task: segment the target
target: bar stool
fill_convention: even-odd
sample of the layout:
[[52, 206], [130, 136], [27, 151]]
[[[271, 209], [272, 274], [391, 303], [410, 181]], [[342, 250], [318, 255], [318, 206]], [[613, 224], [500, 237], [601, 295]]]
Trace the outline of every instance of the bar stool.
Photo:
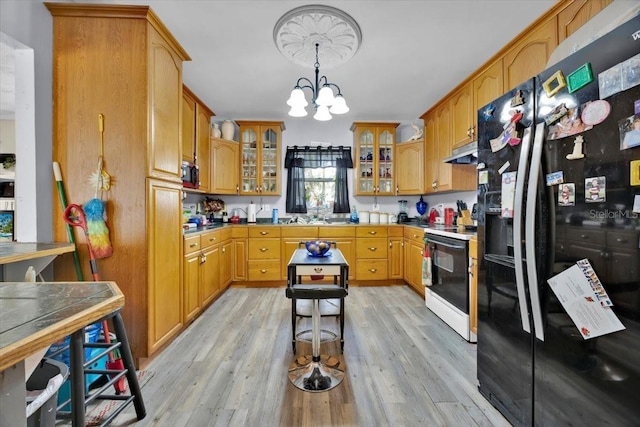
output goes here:
[[349, 294], [347, 288], [337, 285], [297, 285], [286, 288], [286, 297], [292, 299], [313, 299], [312, 318], [312, 355], [297, 357], [290, 366], [288, 376], [293, 385], [304, 391], [315, 392], [328, 391], [340, 384], [344, 378], [344, 368], [336, 357], [320, 354], [320, 299], [335, 298], [343, 298]]

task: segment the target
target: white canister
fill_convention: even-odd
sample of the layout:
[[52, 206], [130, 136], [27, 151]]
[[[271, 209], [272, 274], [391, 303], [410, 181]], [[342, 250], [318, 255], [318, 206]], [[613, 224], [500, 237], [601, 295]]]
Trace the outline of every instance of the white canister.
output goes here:
[[235, 131], [235, 127], [232, 121], [228, 120], [224, 120], [221, 125], [221, 135], [223, 139], [232, 140], [233, 140], [234, 135]]
[[379, 213], [379, 222], [382, 224], [386, 224], [389, 222], [388, 219], [389, 216], [388, 213], [384, 213], [383, 212]]
[[362, 223], [369, 223], [370, 221], [370, 215], [369, 211], [363, 211], [359, 212], [359, 222]]
[[380, 222], [380, 213], [378, 212], [371, 212], [370, 215], [370, 223], [375, 224], [381, 223]]

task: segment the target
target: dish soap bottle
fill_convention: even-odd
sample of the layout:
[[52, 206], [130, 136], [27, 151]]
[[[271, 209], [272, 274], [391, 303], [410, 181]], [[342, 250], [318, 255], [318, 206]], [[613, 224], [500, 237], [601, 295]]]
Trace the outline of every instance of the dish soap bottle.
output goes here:
[[359, 221], [356, 207], [354, 204], [351, 211], [350, 222], [354, 223], [358, 223]]

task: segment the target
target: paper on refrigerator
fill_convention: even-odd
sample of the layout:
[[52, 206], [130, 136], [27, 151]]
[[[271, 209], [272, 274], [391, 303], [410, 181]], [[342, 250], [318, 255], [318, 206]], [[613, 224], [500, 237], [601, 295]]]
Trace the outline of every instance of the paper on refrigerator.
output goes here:
[[620, 321], [611, 308], [612, 303], [598, 277], [587, 259], [582, 259], [571, 267], [548, 280], [549, 285], [584, 339], [589, 339], [626, 329]]

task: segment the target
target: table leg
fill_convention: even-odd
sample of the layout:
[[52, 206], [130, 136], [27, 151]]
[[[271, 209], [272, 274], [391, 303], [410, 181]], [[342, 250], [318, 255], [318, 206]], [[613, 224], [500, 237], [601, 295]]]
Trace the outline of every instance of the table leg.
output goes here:
[[83, 344], [84, 340], [84, 330], [80, 329], [72, 334], [70, 338], [70, 348], [71, 398], [72, 426], [77, 427], [81, 427], [85, 426], [85, 381], [83, 364], [84, 364]]
[[0, 427], [11, 427], [15, 426], [26, 425], [26, 413], [25, 409], [26, 399], [25, 376], [25, 371], [24, 360], [15, 365], [11, 366], [0, 373]]

